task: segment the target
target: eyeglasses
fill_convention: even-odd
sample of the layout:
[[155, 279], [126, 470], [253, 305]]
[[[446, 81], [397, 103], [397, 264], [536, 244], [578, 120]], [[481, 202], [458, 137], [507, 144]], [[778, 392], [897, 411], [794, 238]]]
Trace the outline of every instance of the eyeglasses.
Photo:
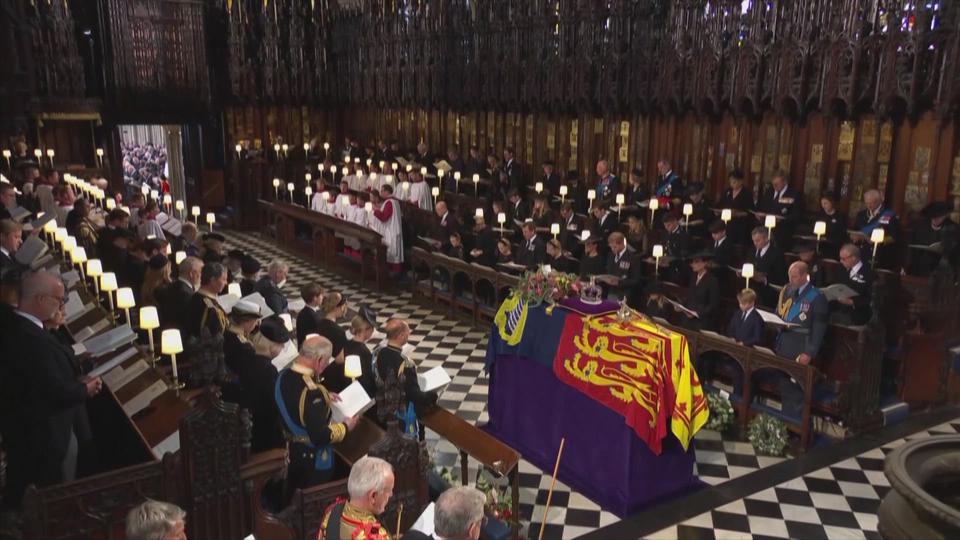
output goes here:
[[62, 296], [46, 295], [37, 295], [40, 296], [54, 299], [58, 301], [60, 306], [64, 306], [65, 305], [67, 300], [66, 297]]

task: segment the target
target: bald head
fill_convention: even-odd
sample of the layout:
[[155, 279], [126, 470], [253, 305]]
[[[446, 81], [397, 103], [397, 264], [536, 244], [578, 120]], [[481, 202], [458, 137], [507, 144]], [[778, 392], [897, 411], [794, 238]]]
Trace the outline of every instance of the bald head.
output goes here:
[[305, 339], [300, 347], [298, 356], [295, 361], [300, 364], [311, 369], [318, 374], [324, 370], [328, 363], [332, 354], [333, 349], [332, 344], [327, 338], [317, 335], [311, 335]]
[[403, 319], [395, 318], [391, 318], [385, 324], [384, 328], [388, 341], [392, 344], [397, 344], [401, 345], [406, 343], [409, 337], [409, 325]]

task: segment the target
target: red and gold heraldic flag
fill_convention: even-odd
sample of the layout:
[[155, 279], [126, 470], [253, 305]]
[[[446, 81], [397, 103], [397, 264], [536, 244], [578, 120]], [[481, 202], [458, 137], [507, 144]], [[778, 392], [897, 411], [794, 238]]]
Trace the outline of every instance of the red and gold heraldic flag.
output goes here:
[[686, 338], [682, 335], [662, 328], [640, 316], [621, 323], [614, 314], [590, 317], [568, 314], [553, 365], [556, 377], [622, 415], [627, 423], [655, 454], [660, 455], [662, 441], [670, 429], [686, 450], [695, 433], [707, 422], [709, 413], [702, 387], [690, 361]]

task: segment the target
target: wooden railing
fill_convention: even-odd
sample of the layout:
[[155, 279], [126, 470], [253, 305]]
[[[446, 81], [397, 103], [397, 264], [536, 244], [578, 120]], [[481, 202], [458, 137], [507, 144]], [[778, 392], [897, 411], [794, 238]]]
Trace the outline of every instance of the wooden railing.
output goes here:
[[[381, 235], [371, 229], [289, 203], [268, 201], [261, 198], [259, 202], [264, 218], [260, 223], [267, 223], [274, 228], [277, 242], [282, 246], [293, 250], [329, 268], [343, 267], [344, 258], [338, 255], [343, 252], [342, 237], [355, 238], [361, 244], [360, 279], [362, 285], [366, 276], [373, 272], [375, 285], [378, 290], [383, 290], [387, 283], [386, 248]], [[310, 228], [310, 243], [305, 246], [303, 242], [297, 239], [295, 232], [298, 224]]]

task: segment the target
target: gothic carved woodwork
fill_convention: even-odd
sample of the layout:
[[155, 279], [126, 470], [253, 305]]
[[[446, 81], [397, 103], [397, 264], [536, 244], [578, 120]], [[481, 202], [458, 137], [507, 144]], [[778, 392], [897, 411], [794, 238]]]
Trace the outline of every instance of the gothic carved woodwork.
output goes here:
[[221, 401], [217, 387], [209, 387], [189, 414], [180, 421], [181, 458], [184, 465], [185, 509], [191, 518], [188, 522], [189, 536], [201, 538], [243, 538], [244, 518], [243, 513], [245, 494], [240, 472], [241, 466], [246, 460], [249, 452], [251, 423], [247, 409], [239, 410], [237, 405]]
[[813, 0], [802, 2], [719, 0], [677, 0], [588, 2], [581, 0], [433, 0], [382, 2], [299, 2], [295, 0], [222, 0], [221, 8], [227, 12], [231, 98], [242, 102], [261, 98], [369, 107], [471, 110], [602, 111], [607, 114], [693, 111], [716, 115], [726, 110], [756, 116], [767, 110], [801, 116], [817, 108], [829, 114], [871, 110], [882, 115], [908, 113], [914, 116], [932, 108], [945, 115], [957, 108], [956, 55], [960, 6], [950, 2], [919, 3], [902, 0]]

